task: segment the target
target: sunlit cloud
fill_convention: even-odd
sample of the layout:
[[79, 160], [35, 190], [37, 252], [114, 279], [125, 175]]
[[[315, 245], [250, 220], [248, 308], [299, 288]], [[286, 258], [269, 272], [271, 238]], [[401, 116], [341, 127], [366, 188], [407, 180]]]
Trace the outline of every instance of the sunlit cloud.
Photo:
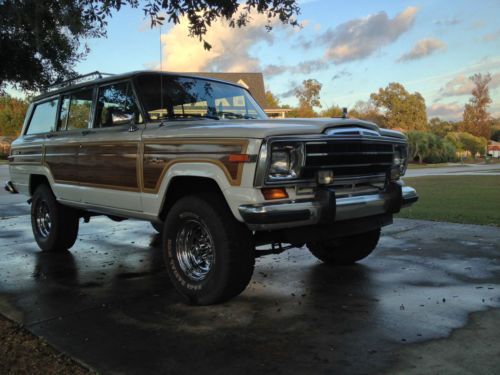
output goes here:
[[402, 55], [398, 60], [398, 62], [403, 62], [421, 59], [430, 55], [438, 51], [446, 49], [446, 44], [438, 39], [432, 38], [428, 38], [417, 41], [413, 48], [408, 52]]
[[[238, 28], [232, 28], [223, 20], [213, 23], [204, 38], [211, 43], [212, 47], [209, 51], [205, 50], [202, 43], [198, 39], [189, 36], [188, 22], [186, 18], [181, 18], [180, 23], [170, 28], [168, 32], [161, 36], [163, 51], [161, 68], [158, 63], [158, 69], [173, 71], [191, 71], [195, 72], [208, 71], [243, 72], [250, 72], [262, 70], [259, 58], [252, 55], [250, 51], [251, 47], [259, 43], [266, 43], [270, 46], [274, 41], [275, 33], [269, 33], [265, 27], [268, 23], [267, 15], [259, 14], [254, 14], [250, 23], [246, 27]], [[271, 20], [271, 25], [276, 28], [280, 25], [278, 20]]]
[[454, 120], [454, 121], [458, 120], [462, 117], [464, 106], [456, 102], [450, 103], [436, 103], [430, 106], [427, 110], [429, 118], [435, 117], [439, 117], [448, 120]]
[[320, 37], [320, 41], [328, 46], [324, 56], [337, 64], [367, 58], [383, 47], [396, 41], [399, 37], [410, 29], [414, 22], [418, 9], [415, 7], [409, 7], [391, 19], [384, 11], [361, 18], [352, 20], [341, 24], [333, 29], [329, 29]]

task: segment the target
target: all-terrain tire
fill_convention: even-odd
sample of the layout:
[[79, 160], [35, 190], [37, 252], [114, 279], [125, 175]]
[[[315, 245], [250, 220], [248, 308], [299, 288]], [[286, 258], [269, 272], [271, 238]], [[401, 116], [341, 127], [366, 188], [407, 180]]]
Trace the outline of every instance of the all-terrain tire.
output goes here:
[[347, 265], [352, 264], [367, 257], [377, 246], [380, 236], [380, 229], [370, 231], [352, 236], [339, 238], [329, 243], [325, 242], [311, 242], [307, 244], [307, 246], [311, 253], [320, 260], [328, 264], [341, 265]]
[[79, 226], [79, 216], [75, 210], [59, 203], [56, 199], [48, 185], [42, 184], [37, 187], [32, 197], [31, 212], [31, 219], [33, 234], [38, 245], [42, 251], [63, 251], [67, 250], [73, 246], [77, 238]]
[[[174, 286], [190, 304], [205, 305], [220, 303], [228, 300], [241, 293], [247, 286], [252, 276], [255, 262], [254, 246], [251, 233], [246, 226], [235, 219], [223, 198], [215, 193], [202, 194], [186, 196], [180, 199], [171, 207], [164, 223], [163, 238], [163, 244], [164, 258], [169, 276]], [[191, 258], [185, 254], [202, 254]], [[190, 231], [194, 234], [189, 235]]]

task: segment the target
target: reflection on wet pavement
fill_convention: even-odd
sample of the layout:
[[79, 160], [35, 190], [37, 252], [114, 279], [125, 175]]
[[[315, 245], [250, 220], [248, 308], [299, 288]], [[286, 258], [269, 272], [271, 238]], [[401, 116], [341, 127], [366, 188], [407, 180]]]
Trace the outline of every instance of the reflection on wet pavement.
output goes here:
[[303, 248], [258, 259], [254, 276], [247, 290], [239, 297], [225, 304], [207, 307], [193, 307], [184, 305], [169, 282], [163, 267], [158, 238], [148, 223], [129, 221], [116, 223], [104, 218], [95, 218], [88, 224], [82, 224], [79, 239], [71, 252], [48, 254], [39, 252], [32, 238], [28, 217], [0, 220], [0, 312], [22, 323], [35, 333], [44, 337], [52, 344], [102, 372], [138, 373], [191, 373], [195, 371], [230, 373], [237, 371], [261, 371], [281, 373], [365, 373], [384, 372], [400, 359], [398, 353], [424, 342], [448, 337], [452, 331], [466, 325], [470, 313], [500, 307], [500, 291], [499, 228], [402, 220], [387, 228], [376, 253], [356, 266], [336, 268], [321, 264]]

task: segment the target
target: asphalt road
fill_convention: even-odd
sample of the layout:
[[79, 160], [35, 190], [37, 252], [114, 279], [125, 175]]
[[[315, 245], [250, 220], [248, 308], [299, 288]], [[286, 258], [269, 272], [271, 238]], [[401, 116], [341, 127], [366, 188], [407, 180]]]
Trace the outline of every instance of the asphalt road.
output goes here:
[[356, 266], [340, 268], [326, 266], [311, 256], [305, 248], [258, 259], [255, 273], [250, 285], [242, 295], [227, 303], [208, 307], [192, 307], [184, 305], [169, 282], [163, 267], [161, 250], [157, 246], [158, 238], [147, 223], [132, 221], [116, 223], [106, 218], [96, 218], [81, 226], [79, 240], [70, 252], [49, 254], [40, 252], [33, 241], [28, 216], [21, 215], [0, 220], [0, 313], [22, 324], [33, 333], [43, 337], [52, 345], [101, 373], [112, 374], [272, 373], [277, 374], [376, 374], [380, 373], [423, 374], [500, 374], [500, 228], [399, 219], [384, 230], [381, 242], [375, 253]]
[[9, 180], [9, 173], [7, 165], [0, 165], [0, 218], [11, 217], [21, 215], [28, 214], [30, 208], [27, 203], [26, 205], [27, 197], [19, 194], [11, 194], [7, 192], [4, 188], [5, 182]]
[[424, 168], [410, 169], [406, 171], [405, 177], [435, 176], [446, 175], [500, 175], [500, 164], [469, 164], [459, 165], [460, 164], [452, 166], [439, 168]]

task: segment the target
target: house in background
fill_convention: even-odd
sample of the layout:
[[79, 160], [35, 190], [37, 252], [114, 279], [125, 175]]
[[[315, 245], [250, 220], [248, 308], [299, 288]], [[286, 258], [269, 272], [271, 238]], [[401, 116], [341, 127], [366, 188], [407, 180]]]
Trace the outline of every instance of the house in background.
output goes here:
[[263, 73], [225, 73], [203, 72], [197, 72], [195, 73], [186, 73], [191, 75], [202, 76], [223, 80], [236, 83], [248, 89], [256, 100], [264, 110], [269, 117], [276, 118], [285, 118], [287, 113], [292, 109], [278, 108], [271, 108], [267, 102], [265, 92]]
[[492, 141], [490, 141], [490, 143], [487, 147], [487, 154], [492, 157], [495, 158], [500, 158], [500, 142]]

